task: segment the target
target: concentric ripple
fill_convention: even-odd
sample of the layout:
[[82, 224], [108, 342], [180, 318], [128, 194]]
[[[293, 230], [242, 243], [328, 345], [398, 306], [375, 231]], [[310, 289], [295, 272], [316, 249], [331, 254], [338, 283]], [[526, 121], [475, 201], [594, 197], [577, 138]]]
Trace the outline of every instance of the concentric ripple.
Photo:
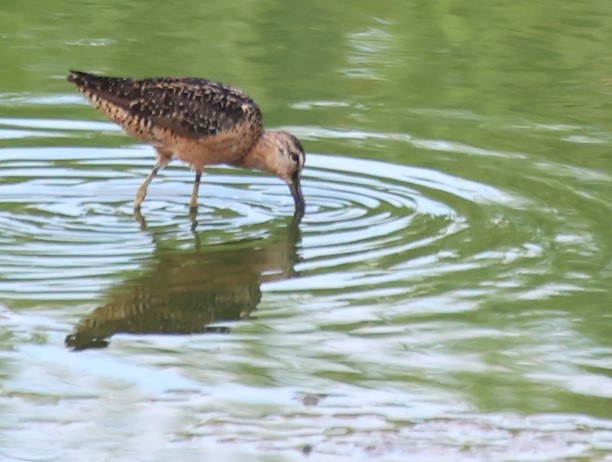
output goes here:
[[[518, 260], [539, 264], [547, 246], [559, 241], [554, 235], [542, 237], [542, 224], [529, 223], [529, 217], [519, 211], [522, 199], [488, 185], [433, 170], [342, 156], [309, 154], [302, 184], [308, 211], [301, 225], [300, 262], [297, 269], [302, 277], [275, 285], [274, 290], [324, 290], [349, 288], [378, 296], [382, 293], [399, 297], [416, 288], [423, 273], [430, 279], [504, 264], [488, 274], [488, 280], [470, 281], [473, 291], [481, 292], [495, 283], [517, 286], [515, 270], [529, 273], [531, 265], [511, 265]], [[0, 201], [6, 205], [0, 215], [0, 296], [6, 300], [91, 300], [123, 270], [138, 270], [142, 260], [152, 253], [151, 233], [141, 231], [144, 224], [133, 216], [132, 203], [134, 194], [153, 164], [152, 150], [146, 146], [134, 145], [115, 148], [86, 147], [83, 140], [95, 135], [113, 136], [121, 132], [110, 123], [57, 120], [0, 119], [0, 136], [27, 145], [27, 138], [44, 136], [66, 140], [64, 147], [9, 147], [0, 151]], [[160, 236], [166, 234], [180, 246], [192, 246], [195, 230], [201, 245], [266, 237], [273, 228], [285, 226], [294, 208], [287, 186], [271, 176], [223, 167], [208, 169], [200, 193], [200, 208], [196, 224], [189, 218], [186, 207], [194, 175], [178, 162], [162, 172], [152, 185], [142, 211], [148, 228]], [[322, 136], [320, 132], [296, 128], [301, 136]], [[423, 146], [427, 143], [409, 138], [400, 140]], [[378, 135], [354, 134], [359, 138]]]
[[[153, 156], [149, 147], [138, 145], [116, 148], [73, 146], [37, 148], [13, 147], [2, 149], [0, 156], [0, 201], [7, 204], [0, 216], [0, 295], [4, 299], [91, 300], [123, 270], [138, 270], [140, 261], [151, 252], [151, 235], [140, 231], [143, 224], [133, 218], [132, 205], [134, 193], [152, 166]], [[500, 203], [510, 200], [505, 194], [491, 187], [430, 170], [346, 157], [310, 154], [302, 183], [308, 207], [302, 227], [304, 263], [299, 268], [305, 277], [299, 284], [301, 288], [335, 287], [384, 281], [387, 259], [409, 251], [428, 253], [427, 249], [469, 227], [471, 209], [478, 200]], [[200, 193], [201, 202], [196, 229], [199, 236], [207, 244], [262, 237], [268, 234], [271, 226], [284, 226], [294, 207], [286, 186], [275, 177], [223, 167], [208, 169]], [[143, 210], [148, 227], [187, 245], [193, 238], [193, 226], [186, 209], [193, 176], [186, 167], [177, 163], [160, 174], [150, 188]], [[82, 139], [83, 134], [120, 133], [113, 124], [60, 120], [3, 119], [1, 136], [21, 141], [33, 137]], [[368, 264], [369, 272], [354, 279], [342, 271], [343, 265]], [[321, 272], [335, 277], [319, 279]]]

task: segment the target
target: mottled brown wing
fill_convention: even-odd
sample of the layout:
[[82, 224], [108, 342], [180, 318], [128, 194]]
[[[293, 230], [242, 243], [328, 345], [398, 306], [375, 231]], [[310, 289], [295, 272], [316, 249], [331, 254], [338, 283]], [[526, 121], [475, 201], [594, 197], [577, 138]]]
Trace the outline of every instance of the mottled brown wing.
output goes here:
[[97, 97], [128, 111], [136, 119], [153, 126], [168, 129], [182, 136], [193, 138], [198, 138], [216, 134], [222, 131], [230, 130], [235, 126], [247, 121], [257, 131], [261, 130], [261, 113], [255, 102], [240, 90], [220, 83], [198, 78], [173, 78], [135, 79], [98, 76], [72, 70], [68, 79], [75, 84], [91, 99]]

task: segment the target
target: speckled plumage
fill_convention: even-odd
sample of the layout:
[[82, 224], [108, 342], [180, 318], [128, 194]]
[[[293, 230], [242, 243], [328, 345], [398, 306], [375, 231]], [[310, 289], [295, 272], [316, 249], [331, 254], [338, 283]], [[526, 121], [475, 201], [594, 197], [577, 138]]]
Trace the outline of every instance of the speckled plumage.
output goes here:
[[[95, 106], [123, 128], [128, 134], [153, 145], [157, 150], [158, 161], [156, 167], [139, 190], [134, 207], [139, 207], [146, 194], [147, 186], [160, 169], [173, 159], [178, 159], [189, 163], [196, 172], [196, 180], [190, 204], [195, 209], [201, 172], [206, 165], [226, 163], [242, 167], [261, 169], [277, 175], [289, 184], [296, 203], [296, 210], [304, 207], [299, 184], [299, 176], [305, 160], [303, 148], [294, 136], [286, 132], [266, 132], [263, 127], [261, 111], [255, 102], [238, 88], [205, 79], [172, 77], [139, 79], [99, 76], [79, 71], [71, 71], [68, 78]], [[288, 163], [287, 158], [294, 160]]]

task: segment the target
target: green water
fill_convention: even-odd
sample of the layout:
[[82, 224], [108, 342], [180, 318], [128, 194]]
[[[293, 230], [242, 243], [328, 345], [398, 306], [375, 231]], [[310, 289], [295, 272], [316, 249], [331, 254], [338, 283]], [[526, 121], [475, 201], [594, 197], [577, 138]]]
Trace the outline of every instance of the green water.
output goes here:
[[[4, 0], [0, 11], [0, 460], [267, 460], [355, 461], [610, 460], [612, 435], [612, 5], [609, 1], [379, 2], [157, 2]], [[196, 223], [186, 211], [193, 175], [184, 165], [172, 164], [153, 181], [139, 220], [132, 215], [133, 195], [154, 164], [153, 149], [127, 137], [95, 110], [64, 80], [69, 68], [126, 76], [200, 76], [231, 83], [247, 91], [262, 107], [268, 127], [289, 129], [301, 139], [308, 155], [302, 183], [308, 211], [298, 227], [291, 223], [293, 202], [286, 186], [275, 177], [224, 167], [206, 169]]]

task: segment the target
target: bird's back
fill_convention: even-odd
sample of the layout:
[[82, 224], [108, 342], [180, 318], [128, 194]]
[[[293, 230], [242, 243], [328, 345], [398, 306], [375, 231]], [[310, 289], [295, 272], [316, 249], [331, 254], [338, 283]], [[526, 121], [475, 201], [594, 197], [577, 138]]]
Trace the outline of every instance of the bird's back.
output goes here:
[[[219, 159], [209, 153], [221, 147], [233, 146], [233, 156], [246, 154], [258, 140], [263, 130], [261, 112], [253, 100], [240, 90], [234, 87], [205, 79], [176, 77], [139, 79], [100, 76], [72, 70], [68, 78], [92, 103], [95, 107], [103, 112], [112, 120], [122, 126], [127, 133], [168, 151], [201, 150], [216, 163]], [[202, 163], [211, 163], [207, 157]]]

